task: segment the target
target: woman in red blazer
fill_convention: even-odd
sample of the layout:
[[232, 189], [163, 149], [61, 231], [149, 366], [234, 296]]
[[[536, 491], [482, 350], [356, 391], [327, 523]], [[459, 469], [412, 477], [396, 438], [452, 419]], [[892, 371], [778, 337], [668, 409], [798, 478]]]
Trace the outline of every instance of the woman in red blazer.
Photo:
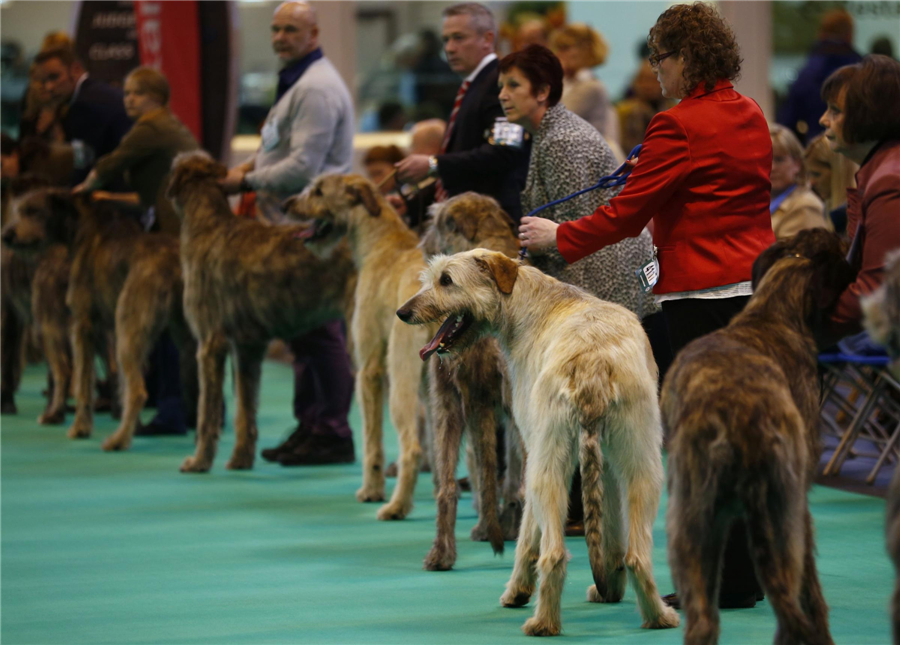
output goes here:
[[[769, 209], [772, 148], [767, 122], [758, 104], [734, 91], [731, 81], [738, 76], [741, 60], [732, 31], [710, 5], [674, 5], [661, 15], [649, 34], [650, 58], [665, 97], [681, 99], [681, 103], [655, 116], [648, 127], [639, 160], [621, 193], [590, 216], [560, 224], [536, 217], [523, 218], [519, 231], [523, 245], [534, 251], [555, 246], [569, 263], [609, 245], [637, 234], [653, 219], [654, 243], [658, 250], [659, 280], [653, 290], [662, 304], [674, 354], [696, 338], [725, 326], [749, 299], [752, 262], [775, 241]], [[735, 526], [727, 545], [720, 597], [720, 607], [752, 607], [763, 594], [754, 574], [743, 526]]]

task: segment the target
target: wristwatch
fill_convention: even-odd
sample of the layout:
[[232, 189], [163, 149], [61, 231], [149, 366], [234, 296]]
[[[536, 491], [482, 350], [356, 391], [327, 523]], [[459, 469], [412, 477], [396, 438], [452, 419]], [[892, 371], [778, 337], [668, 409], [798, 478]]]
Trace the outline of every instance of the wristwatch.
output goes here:
[[438, 165], [437, 161], [436, 156], [433, 155], [428, 158], [428, 175], [434, 177], [438, 176]]

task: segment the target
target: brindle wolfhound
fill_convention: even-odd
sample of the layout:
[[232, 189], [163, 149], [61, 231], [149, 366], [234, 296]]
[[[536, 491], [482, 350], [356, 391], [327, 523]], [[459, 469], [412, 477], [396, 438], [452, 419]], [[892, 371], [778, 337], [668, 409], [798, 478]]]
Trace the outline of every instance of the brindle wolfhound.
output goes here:
[[564, 538], [569, 486], [576, 459], [580, 458], [588, 551], [595, 584], [588, 589], [588, 599], [595, 602], [619, 602], [629, 573], [646, 628], [677, 627], [679, 616], [661, 602], [652, 573], [652, 525], [657, 512], [663, 480], [661, 452], [662, 437], [656, 395], [657, 370], [647, 338], [636, 316], [622, 307], [602, 301], [496, 252], [476, 250], [455, 255], [435, 257], [424, 275], [422, 289], [396, 313], [411, 325], [447, 319], [422, 354], [460, 350], [487, 333], [496, 336], [507, 362], [513, 388], [513, 412], [526, 446], [526, 499], [512, 576], [500, 601], [507, 608], [526, 605], [534, 591], [536, 574], [541, 578], [535, 614], [522, 627], [528, 635], [555, 635], [561, 631], [560, 602], [568, 558]]
[[3, 232], [4, 245], [0, 257], [2, 262], [0, 297], [2, 340], [0, 344], [0, 361], [2, 368], [2, 412], [16, 413], [14, 395], [18, 385], [22, 366], [22, 350], [26, 334], [33, 329], [38, 333], [50, 374], [50, 390], [46, 408], [37, 419], [40, 424], [58, 424], [64, 421], [71, 376], [71, 353], [68, 337], [69, 311], [65, 304], [65, 296], [68, 285], [70, 264], [68, 250], [65, 245], [51, 239], [43, 225], [29, 226], [29, 222], [51, 215], [47, 199], [46, 182], [40, 179], [23, 177], [11, 187], [13, 192], [8, 220]]
[[733, 520], [740, 517], [746, 520], [756, 571], [778, 620], [777, 642], [830, 643], [827, 612], [815, 566], [813, 527], [806, 497], [822, 452], [818, 430], [819, 396], [815, 334], [852, 276], [838, 237], [822, 229], [812, 229], [775, 244], [760, 255], [753, 267], [755, 292], [745, 308], [727, 327], [694, 341], [681, 351], [663, 383], [661, 405], [664, 425], [669, 437], [669, 502], [667, 522], [671, 571], [686, 614], [685, 644], [715, 643], [719, 634], [718, 599], [721, 561], [726, 537]]
[[223, 397], [225, 357], [231, 351], [235, 369], [236, 408], [235, 419], [236, 442], [227, 469], [249, 469], [253, 466], [257, 436], [256, 419], [262, 363], [270, 339], [289, 340], [346, 315], [351, 306], [354, 274], [346, 249], [327, 262], [318, 261], [297, 238], [297, 227], [268, 226], [256, 220], [235, 217], [217, 180], [227, 174], [227, 169], [202, 152], [181, 153], [174, 161], [168, 194], [181, 218], [181, 258], [184, 274], [184, 313], [199, 344], [197, 355], [200, 383], [196, 452], [182, 463], [182, 472], [208, 472], [213, 462], [223, 422]]
[[[862, 299], [862, 306], [865, 316], [866, 327], [874, 340], [886, 348], [892, 359], [892, 371], [896, 379], [900, 379], [900, 249], [889, 255], [886, 265], [884, 282], [871, 296]], [[897, 571], [897, 579], [891, 603], [891, 618], [893, 626], [894, 643], [900, 643], [900, 468], [897, 467], [888, 491], [887, 518], [886, 525], [887, 549]]]
[[71, 335], [74, 363], [76, 415], [67, 435], [72, 439], [90, 437], [93, 425], [94, 354], [105, 356], [107, 340], [114, 331], [116, 360], [121, 380], [122, 417], [118, 430], [102, 443], [103, 450], [126, 450], [130, 445], [147, 397], [142, 369], [153, 343], [168, 327], [179, 350], [182, 378], [190, 416], [196, 400], [196, 383], [193, 342], [181, 312], [182, 285], [177, 240], [171, 235], [144, 232], [134, 216], [120, 212], [121, 206], [112, 202], [91, 202], [87, 195], [73, 197], [63, 191], [47, 191], [34, 197], [33, 208], [22, 211], [16, 233], [20, 237], [38, 230], [40, 236], [69, 246], [72, 260], [66, 302], [72, 312]]
[[[429, 401], [433, 421], [435, 468], [437, 479], [437, 533], [432, 548], [426, 557], [424, 567], [429, 570], [449, 570], [456, 560], [455, 526], [458, 494], [455, 476], [462, 436], [467, 435], [474, 456], [470, 469], [473, 497], [480, 520], [471, 532], [474, 540], [489, 539], [496, 554], [503, 551], [503, 539], [516, 539], [521, 518], [521, 480], [522, 456], [521, 439], [512, 419], [511, 396], [505, 364], [495, 339], [485, 336], [463, 351], [429, 363]], [[519, 243], [513, 231], [513, 222], [493, 198], [470, 192], [431, 206], [429, 224], [421, 245], [429, 257], [441, 253], [451, 254], [478, 248], [488, 248], [514, 258], [519, 250]], [[504, 495], [503, 515], [497, 517], [497, 454], [496, 440], [498, 423], [505, 426], [506, 469], [503, 487]]]
[[363, 484], [356, 495], [360, 502], [384, 500], [385, 483], [382, 427], [384, 382], [389, 382], [389, 411], [399, 439], [398, 479], [390, 501], [379, 509], [377, 516], [380, 520], [404, 519], [411, 510], [422, 451], [417, 430], [419, 392], [423, 385], [423, 369], [414, 349], [427, 339], [427, 330], [408, 328], [393, 317], [397, 305], [416, 292], [418, 274], [426, 267], [422, 251], [417, 247], [418, 239], [388, 204], [372, 183], [357, 175], [326, 175], [316, 180], [299, 196], [288, 201], [288, 209], [294, 218], [312, 218], [314, 222], [307, 244], [319, 257], [328, 257], [335, 245], [346, 237], [359, 275], [352, 326], [357, 371], [356, 392], [362, 411], [364, 447]]

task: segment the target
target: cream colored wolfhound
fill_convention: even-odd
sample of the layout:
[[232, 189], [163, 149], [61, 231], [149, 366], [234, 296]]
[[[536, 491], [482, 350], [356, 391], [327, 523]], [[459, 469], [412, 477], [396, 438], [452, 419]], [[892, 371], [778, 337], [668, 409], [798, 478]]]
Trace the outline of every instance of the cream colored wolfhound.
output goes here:
[[418, 275], [426, 267], [416, 236], [387, 203], [372, 183], [358, 175], [327, 175], [317, 179], [299, 196], [287, 201], [286, 208], [293, 218], [311, 218], [315, 221], [306, 245], [318, 257], [327, 257], [338, 243], [346, 236], [359, 277], [355, 293], [355, 310], [351, 326], [357, 372], [356, 392], [363, 415], [364, 458], [363, 463], [363, 484], [356, 494], [360, 502], [382, 501], [385, 497], [384, 455], [382, 431], [384, 388], [389, 383], [389, 408], [392, 422], [398, 432], [400, 448], [397, 483], [390, 501], [379, 509], [377, 516], [380, 520], [402, 519], [411, 511], [422, 451], [418, 435], [418, 396], [423, 384], [423, 367], [416, 354], [416, 349], [427, 340], [428, 330], [408, 328], [394, 317], [395, 308], [418, 290]]
[[678, 614], [662, 603], [651, 571], [652, 527], [657, 512], [663, 480], [660, 422], [656, 391], [657, 371], [648, 340], [637, 318], [624, 308], [600, 300], [496, 252], [477, 250], [432, 259], [419, 292], [396, 313], [403, 321], [416, 324], [444, 321], [435, 338], [422, 349], [423, 358], [464, 348], [485, 334], [495, 335], [507, 360], [513, 391], [513, 411], [527, 449], [525, 506], [512, 576], [500, 601], [507, 608], [527, 604], [540, 577], [539, 595], [534, 614], [522, 628], [528, 635], [555, 635], [561, 631], [560, 602], [568, 557], [563, 538], [569, 485], [577, 457], [581, 464], [587, 545], [595, 584], [587, 590], [591, 602], [619, 602], [625, 590], [626, 569], [636, 593], [646, 628], [667, 628], [679, 625]]

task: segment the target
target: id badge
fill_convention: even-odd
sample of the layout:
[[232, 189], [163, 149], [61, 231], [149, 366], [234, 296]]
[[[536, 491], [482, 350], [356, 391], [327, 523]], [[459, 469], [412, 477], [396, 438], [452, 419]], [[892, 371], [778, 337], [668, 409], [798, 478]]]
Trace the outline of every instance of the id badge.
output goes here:
[[261, 131], [261, 136], [263, 149], [267, 152], [275, 148], [279, 142], [279, 138], [277, 117], [273, 117], [265, 123]]
[[92, 148], [82, 140], [72, 140], [71, 144], [73, 155], [73, 167], [77, 170], [84, 170], [88, 168], [93, 164], [94, 156]]
[[658, 281], [659, 277], [659, 264], [656, 255], [656, 249], [654, 246], [654, 251], [653, 258], [649, 261], [642, 265], [639, 269], [634, 270], [644, 292], [649, 293]]
[[496, 119], [492, 132], [491, 137], [493, 145], [510, 146], [516, 148], [521, 148], [524, 141], [524, 129], [522, 126], [508, 122], [506, 119], [501, 117]]

